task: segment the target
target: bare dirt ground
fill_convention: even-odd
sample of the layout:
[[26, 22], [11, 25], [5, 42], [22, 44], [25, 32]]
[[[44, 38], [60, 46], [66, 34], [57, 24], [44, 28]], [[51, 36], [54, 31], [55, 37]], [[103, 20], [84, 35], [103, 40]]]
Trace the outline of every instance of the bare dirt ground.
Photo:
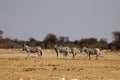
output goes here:
[[38, 57], [37, 54], [33, 54], [29, 55], [32, 57], [28, 58], [26, 52], [24, 52], [20, 49], [0, 49], [0, 80], [60, 80], [60, 78], [65, 78], [65, 80], [70, 80], [74, 79], [81, 80], [120, 80], [120, 52], [101, 51], [101, 57], [97, 60], [95, 60], [95, 56], [90, 56], [93, 57], [89, 61], [86, 55], [82, 53], [77, 55], [76, 56], [74, 59], [71, 59], [71, 55], [70, 55], [67, 57], [66, 58], [62, 55], [59, 56], [59, 59], [56, 58], [56, 55], [54, 50], [43, 50], [43, 55], [42, 57]]

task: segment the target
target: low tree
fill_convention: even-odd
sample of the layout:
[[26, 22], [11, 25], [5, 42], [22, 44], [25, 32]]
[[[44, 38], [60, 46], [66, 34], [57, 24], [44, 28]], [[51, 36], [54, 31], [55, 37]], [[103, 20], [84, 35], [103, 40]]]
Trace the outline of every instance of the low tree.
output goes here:
[[32, 42], [36, 42], [37, 40], [34, 38], [32, 37], [28, 39], [30, 40], [28, 41]]
[[79, 42], [79, 46], [82, 47], [86, 47], [84, 46], [89, 47], [94, 47], [92, 46], [98, 42], [99, 41], [95, 38], [82, 38]]
[[46, 48], [53, 48], [53, 46], [57, 41], [58, 40], [56, 35], [52, 33], [48, 33], [44, 40], [42, 41], [46, 44]]
[[58, 40], [59, 43], [66, 43], [70, 42], [69, 39], [69, 37], [60, 36]]
[[57, 42], [57, 38], [55, 34], [51, 33], [48, 33], [43, 42], [48, 43], [56, 43]]
[[115, 42], [120, 42], [120, 31], [116, 31], [112, 32], [113, 37]]
[[3, 32], [4, 31], [0, 30], [0, 39], [4, 38], [3, 37]]
[[96, 45], [98, 46], [95, 46], [101, 49], [108, 49], [108, 43], [106, 39], [104, 38], [100, 39], [100, 40]]
[[109, 49], [114, 50], [119, 50], [120, 48], [120, 31], [116, 31], [112, 32], [112, 34], [114, 39], [113, 42], [112, 41], [109, 45]]
[[37, 40], [35, 38], [31, 37], [29, 39], [29, 45], [32, 46], [36, 46]]

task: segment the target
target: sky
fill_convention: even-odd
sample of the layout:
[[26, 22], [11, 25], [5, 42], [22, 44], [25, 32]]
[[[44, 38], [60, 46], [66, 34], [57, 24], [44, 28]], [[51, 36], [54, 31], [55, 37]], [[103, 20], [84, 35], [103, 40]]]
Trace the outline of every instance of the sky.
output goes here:
[[116, 31], [120, 31], [120, 0], [0, 0], [0, 31], [1, 29], [4, 33], [3, 32], [3, 37], [8, 37], [12, 39], [25, 40], [27, 40], [32, 37], [36, 39], [41, 41], [44, 40], [44, 39], [48, 33], [52, 33], [56, 35], [57, 37], [62, 36], [69, 37], [70, 41], [79, 40], [82, 38], [91, 38], [91, 37], [99, 39], [105, 38], [109, 42], [113, 40], [112, 32]]

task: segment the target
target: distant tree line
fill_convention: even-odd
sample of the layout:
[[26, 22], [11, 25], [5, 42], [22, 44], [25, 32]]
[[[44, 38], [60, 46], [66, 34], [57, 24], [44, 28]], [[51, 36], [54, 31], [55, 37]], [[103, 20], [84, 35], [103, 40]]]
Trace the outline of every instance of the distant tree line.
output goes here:
[[105, 38], [99, 40], [95, 38], [83, 38], [79, 40], [70, 41], [69, 38], [70, 37], [62, 36], [57, 37], [55, 34], [51, 33], [48, 33], [44, 39], [43, 41], [39, 41], [32, 37], [27, 40], [28, 41], [23, 41], [15, 39], [14, 40], [9, 38], [3, 38], [3, 33], [4, 33], [1, 29], [0, 32], [0, 48], [6, 48], [4, 49], [15, 48], [22, 48], [23, 44], [26, 44], [30, 46], [40, 46], [45, 49], [51, 49], [55, 47], [53, 46], [57, 43], [58, 43], [64, 46], [77, 47], [81, 48], [85, 46], [88, 47], [96, 48], [95, 47], [102, 49], [103, 49], [119, 50], [120, 48], [120, 31], [116, 31], [112, 32], [113, 40], [112, 42], [108, 43], [106, 39], [103, 39]]

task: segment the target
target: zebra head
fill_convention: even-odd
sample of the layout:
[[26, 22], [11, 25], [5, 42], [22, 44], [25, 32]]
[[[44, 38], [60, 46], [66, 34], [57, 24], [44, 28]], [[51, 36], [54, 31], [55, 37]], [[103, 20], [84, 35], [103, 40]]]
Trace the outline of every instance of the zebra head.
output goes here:
[[86, 47], [84, 47], [81, 49], [80, 50], [81, 53], [86, 52], [87, 52], [88, 48]]
[[24, 51], [29, 47], [25, 44], [23, 44], [22, 49]]

